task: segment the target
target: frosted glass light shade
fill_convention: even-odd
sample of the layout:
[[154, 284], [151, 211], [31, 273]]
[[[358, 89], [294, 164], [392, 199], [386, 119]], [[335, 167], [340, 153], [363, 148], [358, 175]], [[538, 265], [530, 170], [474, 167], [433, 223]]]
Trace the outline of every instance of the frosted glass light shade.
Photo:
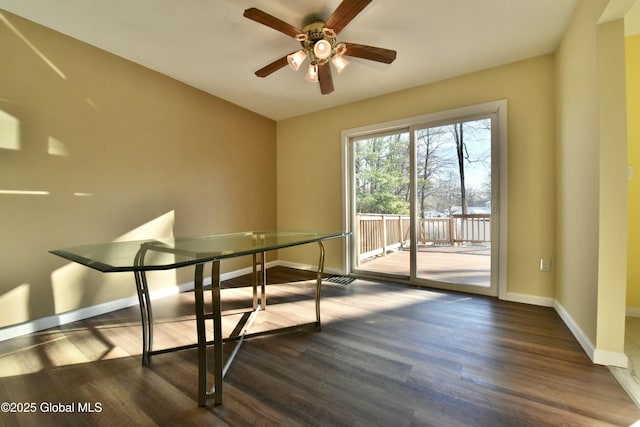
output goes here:
[[336, 69], [339, 74], [349, 65], [349, 61], [346, 60], [342, 55], [338, 54], [336, 54], [332, 59], [332, 63], [333, 63]]
[[315, 64], [310, 64], [307, 73], [305, 77], [306, 80], [312, 82], [317, 82], [318, 80], [318, 66]]
[[295, 71], [297, 71], [308, 55], [302, 50], [300, 50], [296, 52], [287, 56], [287, 60], [290, 67]]
[[323, 39], [316, 42], [313, 49], [314, 50], [314, 54], [317, 58], [321, 59], [325, 59], [329, 57], [331, 54], [332, 49], [331, 45], [328, 41]]

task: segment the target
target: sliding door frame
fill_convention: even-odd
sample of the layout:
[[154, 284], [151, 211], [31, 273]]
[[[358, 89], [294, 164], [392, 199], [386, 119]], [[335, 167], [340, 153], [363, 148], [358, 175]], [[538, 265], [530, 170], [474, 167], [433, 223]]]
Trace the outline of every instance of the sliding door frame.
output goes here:
[[[399, 132], [410, 132], [412, 140], [415, 129], [422, 128], [436, 123], [457, 122], [480, 116], [493, 116], [492, 125], [492, 138], [498, 138], [498, 147], [492, 146], [492, 216], [499, 227], [492, 227], [492, 240], [498, 244], [498, 250], [491, 254], [492, 287], [488, 288], [466, 286], [458, 290], [496, 296], [506, 295], [507, 285], [507, 236], [508, 182], [507, 147], [507, 100], [499, 100], [480, 104], [387, 122], [368, 125], [342, 131], [342, 198], [343, 228], [352, 232], [355, 225], [354, 208], [355, 199], [352, 178], [353, 174], [352, 141], [375, 134]], [[354, 271], [355, 255], [352, 242], [344, 242], [344, 262], [347, 273], [357, 277], [379, 279], [386, 279], [419, 286], [430, 286], [425, 281], [416, 279], [415, 241], [417, 220], [412, 216], [411, 226], [412, 246], [410, 273], [408, 278], [397, 276], [364, 272], [360, 270]], [[411, 211], [415, 212], [415, 197], [411, 199]], [[415, 190], [414, 172], [412, 173], [411, 186]], [[412, 149], [410, 155], [414, 157], [416, 152]], [[349, 241], [357, 236], [355, 232]], [[414, 164], [415, 158], [411, 159]]]

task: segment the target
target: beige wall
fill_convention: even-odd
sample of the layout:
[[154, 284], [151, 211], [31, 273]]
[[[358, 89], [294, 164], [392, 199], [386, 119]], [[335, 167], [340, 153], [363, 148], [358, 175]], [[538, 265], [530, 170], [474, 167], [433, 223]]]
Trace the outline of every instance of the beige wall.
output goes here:
[[602, 1], [581, 2], [575, 12], [570, 25], [556, 54], [557, 82], [557, 206], [558, 210], [557, 235], [557, 299], [566, 309], [591, 341], [595, 344], [596, 328], [598, 242], [599, 135], [598, 96], [597, 91], [596, 24], [607, 2]]
[[[276, 224], [276, 126], [275, 122], [105, 52], [39, 26], [0, 10], [0, 51], [3, 59], [0, 68], [0, 242], [0, 327], [136, 294], [130, 274], [103, 274], [73, 265], [46, 252], [50, 249], [127, 237], [186, 235], [259, 228], [273, 228]], [[192, 280], [191, 271], [164, 273], [164, 283], [153, 283], [153, 287]], [[246, 260], [223, 264], [224, 270], [246, 266]], [[36, 191], [44, 193], [11, 194], [7, 191]]]
[[620, 20], [597, 25], [608, 1], [595, 1], [580, 1], [556, 55], [557, 97], [558, 214], [557, 231], [557, 244], [558, 262], [556, 299], [594, 348], [593, 358], [597, 362], [625, 363], [624, 348], [624, 316], [626, 277], [627, 198], [626, 189], [626, 129], [624, 35], [624, 22]]
[[[538, 259], [542, 256], [554, 257], [555, 203], [554, 98], [554, 56], [545, 56], [521, 62], [316, 113], [278, 122], [278, 224], [302, 229], [317, 226], [328, 229], [342, 228], [341, 173], [341, 132], [347, 129], [502, 99], [508, 100], [508, 165], [509, 169], [508, 220], [508, 292], [554, 298], [554, 274], [538, 272]], [[295, 263], [310, 264], [315, 262], [315, 252], [280, 253], [280, 257]], [[341, 266], [342, 254], [340, 245], [336, 244], [328, 254], [327, 266], [338, 270]]]
[[629, 37], [637, 35], [640, 35], [640, 1], [634, 0], [633, 4], [630, 8], [627, 13], [624, 17], [625, 25], [625, 36]]
[[598, 26], [597, 32], [598, 42], [598, 85], [600, 141], [599, 186], [598, 293], [598, 302], [597, 315], [598, 320], [596, 346], [599, 351], [606, 351], [624, 353], [625, 306], [626, 302], [627, 244], [627, 145], [624, 19], [619, 19]]

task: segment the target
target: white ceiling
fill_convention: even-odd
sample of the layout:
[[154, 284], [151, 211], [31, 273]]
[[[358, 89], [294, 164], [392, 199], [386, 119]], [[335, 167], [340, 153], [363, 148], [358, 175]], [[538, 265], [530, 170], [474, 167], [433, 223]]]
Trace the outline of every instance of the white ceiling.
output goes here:
[[297, 73], [286, 67], [265, 78], [255, 77], [255, 71], [299, 47], [299, 43], [279, 32], [243, 17], [243, 10], [253, 6], [300, 28], [310, 14], [318, 14], [327, 18], [342, 0], [194, 0], [186, 2], [169, 0], [0, 0], [1, 8], [142, 65], [270, 118], [279, 120], [452, 77], [554, 52], [579, 0], [374, 0], [340, 33], [338, 40], [392, 49], [398, 52], [396, 61], [390, 65], [352, 58], [350, 66], [340, 75], [333, 73], [335, 92], [321, 96], [318, 85], [305, 81], [303, 67]]

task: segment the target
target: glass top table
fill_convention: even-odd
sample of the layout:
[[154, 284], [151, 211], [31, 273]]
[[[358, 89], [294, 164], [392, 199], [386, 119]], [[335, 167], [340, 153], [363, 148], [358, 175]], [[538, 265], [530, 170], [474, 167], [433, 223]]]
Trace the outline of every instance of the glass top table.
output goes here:
[[[215, 405], [222, 404], [223, 377], [237, 350], [237, 346], [223, 367], [223, 342], [235, 341], [239, 346], [245, 338], [283, 331], [277, 330], [248, 334], [250, 325], [257, 312], [266, 309], [266, 271], [265, 264], [266, 252], [306, 244], [316, 243], [320, 251], [316, 278], [315, 301], [316, 321], [297, 326], [311, 326], [320, 329], [320, 295], [325, 256], [324, 241], [349, 236], [348, 232], [249, 231], [232, 233], [199, 236], [111, 242], [78, 246], [49, 251], [53, 254], [102, 272], [133, 272], [139, 301], [142, 324], [142, 339], [143, 343], [142, 362], [144, 366], [149, 366], [152, 355], [196, 347], [198, 351], [198, 406], [205, 406], [208, 399], [214, 399]], [[173, 269], [195, 265], [194, 283], [197, 344], [153, 351], [153, 321], [150, 297], [146, 271]], [[220, 264], [222, 260], [247, 255], [253, 255], [253, 310], [246, 326], [234, 330], [243, 330], [242, 334], [223, 338], [221, 325], [222, 317], [220, 295]], [[211, 263], [211, 311], [207, 313], [204, 299], [204, 265]], [[213, 345], [214, 359], [214, 386], [210, 390], [207, 383], [207, 345]], [[213, 340], [207, 340], [205, 320], [213, 320]], [[259, 304], [257, 289], [259, 285], [260, 291]]]
[[210, 235], [130, 241], [119, 241], [85, 245], [50, 251], [51, 253], [67, 259], [103, 272], [144, 271], [172, 269], [229, 258], [269, 251], [346, 236], [345, 232], [305, 232], [273, 231], [249, 231], [243, 232]]

